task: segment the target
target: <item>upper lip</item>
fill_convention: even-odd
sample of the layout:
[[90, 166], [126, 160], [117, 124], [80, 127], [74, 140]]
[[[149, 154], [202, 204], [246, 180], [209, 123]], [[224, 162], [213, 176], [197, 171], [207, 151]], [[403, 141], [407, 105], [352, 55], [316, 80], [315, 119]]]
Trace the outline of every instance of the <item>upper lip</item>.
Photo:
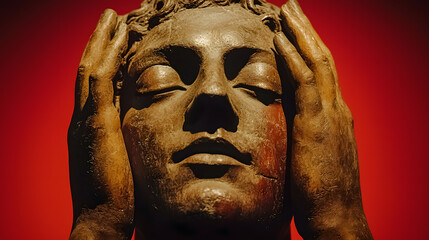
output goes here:
[[235, 146], [226, 140], [222, 138], [217, 138], [213, 139], [205, 137], [196, 140], [191, 143], [183, 149], [173, 153], [172, 157], [173, 163], [178, 163], [191, 156], [197, 154], [203, 153], [214, 154], [218, 154], [225, 155], [231, 157], [244, 164], [250, 165], [252, 160], [250, 153], [243, 153], [238, 150]]

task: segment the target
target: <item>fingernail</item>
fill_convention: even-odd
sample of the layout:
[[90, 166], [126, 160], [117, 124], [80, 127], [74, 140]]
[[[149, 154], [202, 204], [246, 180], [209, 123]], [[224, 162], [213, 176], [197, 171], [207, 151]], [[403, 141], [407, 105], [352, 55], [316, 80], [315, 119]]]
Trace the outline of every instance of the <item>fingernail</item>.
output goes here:
[[113, 12], [114, 14], [114, 10], [110, 9], [105, 9], [102, 15], [104, 17], [106, 17], [112, 14]]
[[302, 10], [297, 0], [290, 0], [293, 8], [297, 11], [300, 12], [302, 12]]
[[106, 21], [112, 21], [110, 20], [116, 21], [117, 17], [117, 15], [115, 11], [111, 9], [106, 9], [103, 14], [103, 19]]
[[296, 0], [288, 0], [285, 5], [288, 5], [286, 6], [291, 7], [291, 5], [293, 5], [295, 1]]
[[292, 9], [293, 9], [292, 2], [294, 0], [290, 0], [285, 3], [287, 4], [282, 5], [281, 9], [284, 14], [290, 14]]

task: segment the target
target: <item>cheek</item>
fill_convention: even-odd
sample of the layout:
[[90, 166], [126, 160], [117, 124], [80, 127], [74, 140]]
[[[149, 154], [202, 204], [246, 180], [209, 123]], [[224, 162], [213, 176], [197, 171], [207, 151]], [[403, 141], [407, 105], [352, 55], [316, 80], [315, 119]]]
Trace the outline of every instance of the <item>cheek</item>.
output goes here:
[[259, 153], [258, 159], [260, 159], [258, 167], [260, 174], [266, 176], [275, 178], [284, 183], [284, 177], [286, 164], [287, 142], [287, 138], [286, 123], [284, 114], [282, 106], [279, 104], [271, 104], [265, 112], [266, 126], [266, 130], [264, 134], [265, 141], [261, 141], [258, 147]]
[[287, 132], [286, 123], [282, 106], [280, 105], [270, 105], [265, 112], [266, 125], [265, 140], [260, 142], [258, 147], [259, 153], [257, 158], [261, 160], [257, 163], [257, 169], [258, 173], [265, 177], [260, 178], [256, 186], [257, 200], [261, 205], [260, 211], [265, 211], [261, 214], [275, 214], [280, 213], [282, 205], [285, 180], [286, 159], [287, 149]]
[[134, 110], [130, 110], [124, 118], [122, 130], [130, 162], [134, 176], [138, 176], [137, 182], [141, 182], [144, 179], [158, 179], [166, 174], [165, 162], [159, 160], [166, 158], [165, 153], [163, 150], [163, 145], [157, 144], [156, 133], [156, 129], [146, 125], [144, 121], [145, 117], [144, 115]]
[[167, 155], [163, 144], [158, 144], [160, 140], [155, 128], [148, 125], [142, 120], [145, 119], [143, 114], [129, 114], [124, 120], [122, 130], [132, 170], [135, 189], [136, 202], [136, 206], [140, 208], [150, 208], [154, 206], [161, 208], [166, 204], [171, 187], [166, 177], [169, 173], [167, 166]]
[[270, 215], [278, 213], [279, 210], [281, 205], [282, 199], [281, 201], [282, 198], [279, 191], [281, 189], [276, 188], [275, 183], [273, 180], [265, 178], [261, 178], [258, 182], [257, 187], [256, 185], [257, 191], [257, 202], [260, 204], [259, 211], [263, 211], [259, 214], [264, 215]]

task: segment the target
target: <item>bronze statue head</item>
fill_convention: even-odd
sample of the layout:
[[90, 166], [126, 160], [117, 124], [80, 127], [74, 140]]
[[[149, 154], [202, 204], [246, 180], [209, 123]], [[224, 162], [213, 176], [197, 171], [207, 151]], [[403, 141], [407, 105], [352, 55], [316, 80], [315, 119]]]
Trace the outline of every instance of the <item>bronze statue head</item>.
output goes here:
[[132, 169], [135, 186], [137, 228], [140, 221], [144, 221], [146, 235], [159, 222], [173, 225], [185, 231], [199, 233], [219, 224], [218, 231], [232, 231], [240, 226], [261, 231], [270, 229], [284, 218], [284, 205], [287, 140], [286, 122], [282, 104], [283, 93], [273, 42], [274, 34], [279, 28], [279, 22], [276, 14], [277, 8], [265, 2], [247, 1], [152, 1], [144, 2], [141, 9], [129, 14], [128, 21], [135, 37], [130, 40], [131, 49], [127, 58], [127, 73], [120, 93], [122, 129]]
[[137, 239], [289, 239], [289, 222], [293, 215], [299, 234], [305, 239], [372, 239], [363, 209], [360, 189], [358, 160], [351, 113], [341, 96], [333, 57], [303, 13], [296, 0], [290, 0], [279, 9], [261, 0], [156, 0], [143, 3], [141, 8], [121, 17], [112, 10], [105, 11], [85, 50], [79, 68], [76, 84], [76, 103], [68, 135], [70, 166], [70, 180], [73, 199], [74, 221], [71, 239], [130, 239], [135, 226]]

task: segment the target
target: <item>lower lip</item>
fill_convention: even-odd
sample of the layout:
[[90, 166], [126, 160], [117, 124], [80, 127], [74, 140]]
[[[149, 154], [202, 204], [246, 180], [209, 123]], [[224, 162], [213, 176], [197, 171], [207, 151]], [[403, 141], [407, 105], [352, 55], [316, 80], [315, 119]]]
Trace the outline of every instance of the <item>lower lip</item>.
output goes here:
[[185, 158], [182, 162], [182, 164], [199, 164], [218, 165], [229, 165], [234, 166], [243, 165], [235, 159], [231, 157], [225, 155], [219, 154], [199, 153], [200, 154], [195, 154], [189, 157]]
[[216, 200], [222, 199], [226, 199], [230, 198], [233, 193], [238, 190], [229, 183], [212, 179], [203, 179], [205, 180], [200, 180], [189, 185], [183, 189], [183, 193], [188, 196], [192, 196], [198, 198], [215, 199]]

